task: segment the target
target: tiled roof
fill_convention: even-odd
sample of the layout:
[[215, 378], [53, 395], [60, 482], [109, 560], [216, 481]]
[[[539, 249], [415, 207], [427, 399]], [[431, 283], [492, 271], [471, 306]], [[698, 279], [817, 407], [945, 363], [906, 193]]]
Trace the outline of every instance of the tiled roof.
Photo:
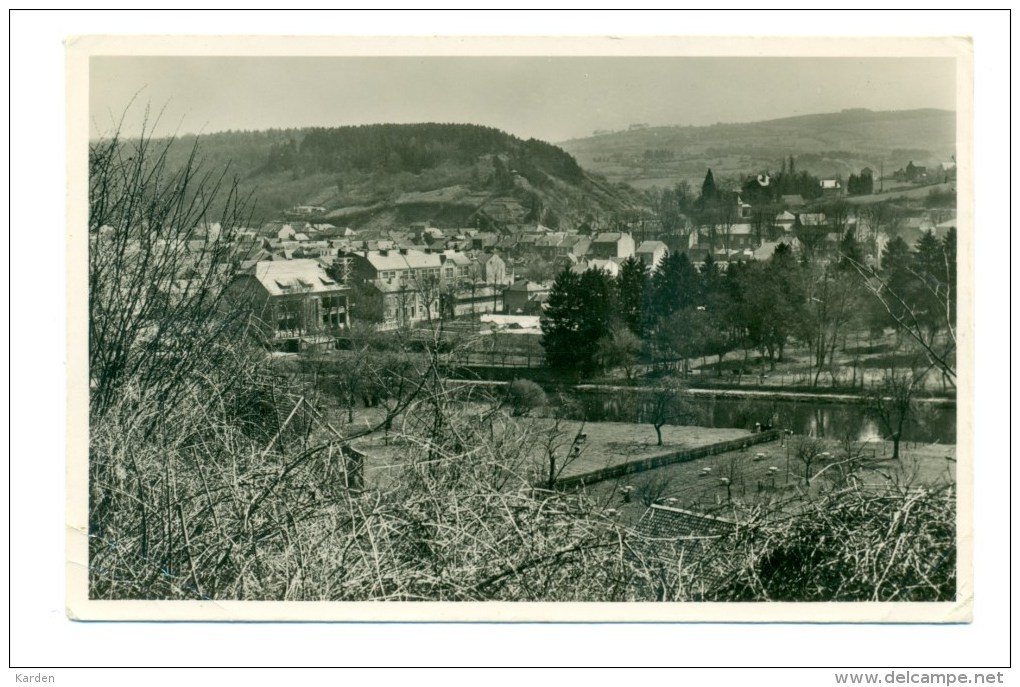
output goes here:
[[660, 505], [652, 505], [634, 527], [634, 535], [631, 539], [633, 549], [673, 566], [680, 564], [691, 576], [693, 586], [689, 591], [696, 594], [703, 593], [711, 594], [712, 590], [725, 582], [739, 565], [739, 558], [728, 554], [733, 551], [731, 535], [736, 530], [736, 524], [724, 519]]
[[593, 243], [616, 243], [622, 238], [623, 234], [619, 233], [599, 233], [593, 241]]
[[724, 519], [675, 508], [653, 504], [636, 525], [636, 530], [648, 537], [662, 539], [695, 539], [716, 538], [731, 534], [735, 528], [735, 523]]

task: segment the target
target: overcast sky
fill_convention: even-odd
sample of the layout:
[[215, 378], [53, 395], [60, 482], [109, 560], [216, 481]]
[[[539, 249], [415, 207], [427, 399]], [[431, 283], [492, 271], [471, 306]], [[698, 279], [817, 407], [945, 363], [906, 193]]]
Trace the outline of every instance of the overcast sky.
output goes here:
[[488, 57], [93, 57], [90, 66], [91, 135], [106, 132], [135, 99], [127, 127], [137, 127], [143, 104], [165, 109], [157, 133], [208, 133], [226, 130], [348, 125], [387, 122], [463, 122], [493, 126], [522, 137], [532, 137], [555, 142], [589, 135], [596, 129], [622, 129], [635, 122], [653, 125], [698, 125], [759, 120], [861, 107], [877, 110], [928, 108], [955, 109], [955, 61], [945, 58], [882, 58]]

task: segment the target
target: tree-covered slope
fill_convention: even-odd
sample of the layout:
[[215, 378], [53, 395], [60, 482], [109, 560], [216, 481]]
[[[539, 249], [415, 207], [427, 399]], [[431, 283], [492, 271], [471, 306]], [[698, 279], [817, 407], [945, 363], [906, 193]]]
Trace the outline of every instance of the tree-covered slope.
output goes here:
[[[227, 168], [241, 179], [241, 191], [254, 194], [256, 220], [285, 216], [297, 205], [323, 207], [322, 219], [362, 226], [394, 226], [410, 221], [432, 220], [436, 225], [495, 228], [529, 221], [574, 228], [586, 223], [597, 225], [632, 211], [639, 201], [630, 191], [585, 172], [571, 155], [551, 144], [534, 139], [524, 140], [493, 128], [474, 125], [425, 123], [421, 124], [382, 124], [350, 127], [215, 133], [197, 139], [204, 165], [215, 170]], [[196, 140], [184, 136], [173, 149], [182, 162]]]

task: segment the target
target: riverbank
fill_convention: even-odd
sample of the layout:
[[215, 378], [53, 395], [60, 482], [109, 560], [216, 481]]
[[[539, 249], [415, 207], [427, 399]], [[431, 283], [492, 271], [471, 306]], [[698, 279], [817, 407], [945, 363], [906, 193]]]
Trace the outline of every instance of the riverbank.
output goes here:
[[[786, 401], [807, 401], [819, 403], [866, 403], [868, 399], [867, 395], [857, 394], [819, 391], [815, 392], [790, 391], [775, 389], [703, 388], [692, 386], [688, 391], [691, 395], [705, 397], [718, 397], [781, 400]], [[601, 385], [577, 385], [573, 388], [579, 391], [604, 391], [616, 393], [628, 391], [632, 393], [650, 393], [655, 391], [655, 387], [644, 387]], [[956, 407], [956, 398], [926, 396], [913, 399], [918, 402], [927, 403], [948, 407]]]
[[[867, 395], [821, 391], [813, 392], [791, 391], [771, 389], [707, 388], [691, 387], [688, 391], [691, 395], [701, 397], [714, 397], [793, 401], [807, 401], [819, 403], [867, 403]], [[575, 384], [564, 388], [580, 392], [598, 392], [611, 393], [650, 394], [656, 391], [656, 387], [600, 384]], [[956, 398], [924, 396], [913, 399], [918, 402], [943, 407], [956, 407]], [[451, 379], [447, 381], [467, 385], [496, 386], [506, 386], [510, 382], [489, 380]]]

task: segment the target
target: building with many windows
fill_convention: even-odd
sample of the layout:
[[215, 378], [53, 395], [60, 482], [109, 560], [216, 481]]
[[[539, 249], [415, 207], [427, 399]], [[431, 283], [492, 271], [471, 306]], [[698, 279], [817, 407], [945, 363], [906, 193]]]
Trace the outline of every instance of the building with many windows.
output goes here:
[[315, 259], [264, 261], [255, 263], [248, 272], [238, 275], [228, 287], [225, 301], [234, 312], [248, 314], [254, 327], [270, 346], [298, 350], [303, 344], [316, 343], [327, 339], [349, 326], [349, 288], [335, 281]]

